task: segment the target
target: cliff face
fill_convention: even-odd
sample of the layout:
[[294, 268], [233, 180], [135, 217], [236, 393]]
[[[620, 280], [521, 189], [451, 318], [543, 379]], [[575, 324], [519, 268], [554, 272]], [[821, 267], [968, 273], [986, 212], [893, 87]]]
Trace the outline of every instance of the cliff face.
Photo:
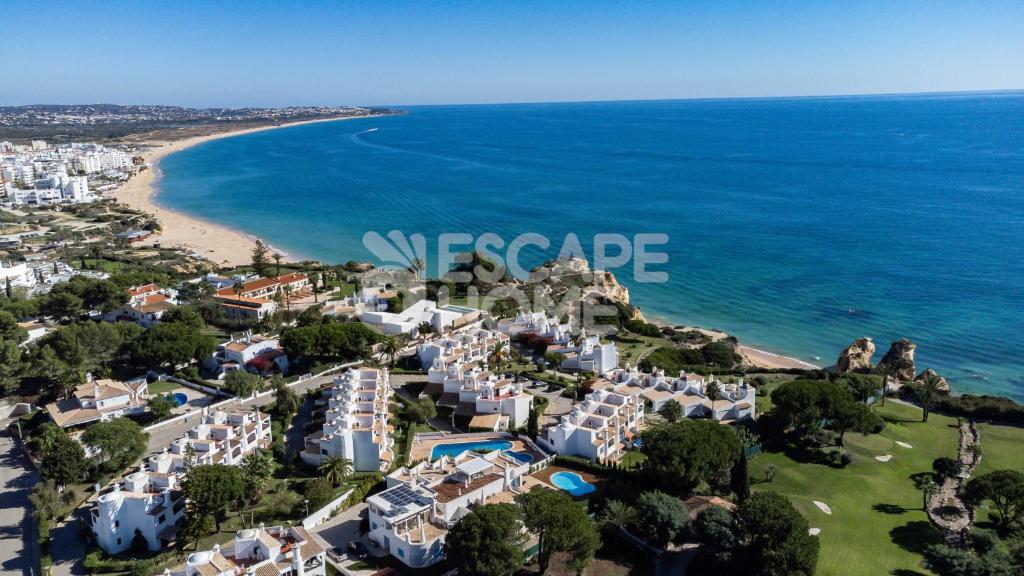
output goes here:
[[939, 383], [938, 385], [939, 389], [947, 392], [951, 389], [949, 385], [945, 378], [944, 378], [932, 369], [928, 368], [917, 375], [914, 379], [914, 383], [921, 383], [931, 376], [938, 378]]
[[884, 368], [888, 369], [890, 376], [900, 382], [909, 382], [914, 380], [916, 371], [914, 356], [917, 345], [905, 338], [901, 338], [891, 344], [890, 348], [879, 363], [872, 371], [872, 373], [879, 373]]
[[875, 352], [876, 347], [871, 338], [865, 337], [856, 340], [841, 352], [835, 366], [836, 372], [840, 374], [851, 372], [869, 372], [872, 367], [872, 358]]

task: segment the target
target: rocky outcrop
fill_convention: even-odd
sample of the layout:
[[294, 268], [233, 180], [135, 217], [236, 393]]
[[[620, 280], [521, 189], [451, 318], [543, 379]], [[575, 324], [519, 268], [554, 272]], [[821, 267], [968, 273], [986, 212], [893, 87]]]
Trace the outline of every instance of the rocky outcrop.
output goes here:
[[940, 390], [948, 392], [950, 389], [949, 385], [945, 378], [944, 378], [932, 369], [928, 368], [917, 375], [914, 379], [914, 383], [922, 383], [930, 376], [938, 377], [939, 387]]
[[879, 363], [872, 371], [872, 373], [880, 373], [883, 369], [887, 369], [890, 377], [899, 382], [909, 382], [914, 379], [916, 371], [914, 356], [917, 345], [908, 339], [902, 338], [891, 344], [890, 348]]
[[870, 371], [872, 367], [872, 358], [875, 352], [876, 347], [871, 338], [865, 337], [856, 340], [841, 352], [835, 366], [836, 373], [843, 374], [849, 372], [861, 372], [866, 373]]

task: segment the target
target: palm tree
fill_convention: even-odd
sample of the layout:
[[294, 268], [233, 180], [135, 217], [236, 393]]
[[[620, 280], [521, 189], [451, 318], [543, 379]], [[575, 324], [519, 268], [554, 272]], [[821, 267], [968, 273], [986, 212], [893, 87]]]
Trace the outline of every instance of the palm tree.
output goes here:
[[669, 423], [676, 423], [682, 416], [682, 409], [680, 404], [674, 400], [669, 400], [658, 410], [658, 414], [662, 417]]
[[618, 528], [623, 529], [637, 520], [637, 514], [635, 509], [624, 502], [617, 500], [609, 500], [602, 515], [602, 522], [606, 525], [614, 526]]
[[275, 264], [275, 276], [281, 276], [281, 263], [284, 257], [279, 253], [275, 251], [272, 255], [272, 259], [274, 260]]
[[290, 311], [290, 301], [292, 289], [291, 285], [286, 284], [282, 289], [284, 293], [284, 298], [286, 309]]
[[722, 392], [720, 386], [716, 380], [710, 380], [706, 386], [705, 393], [707, 398], [713, 403], [721, 399], [722, 397]]
[[353, 465], [351, 460], [341, 457], [329, 457], [320, 464], [318, 468], [318, 473], [324, 478], [336, 486], [345, 480], [353, 471]]
[[389, 359], [389, 365], [393, 367], [396, 358], [402, 347], [400, 342], [396, 336], [392, 335], [389, 335], [382, 338], [381, 343], [381, 354]]
[[935, 404], [940, 390], [940, 378], [936, 375], [932, 373], [926, 375], [922, 382], [914, 385], [912, 389], [916, 398], [921, 405], [922, 409], [922, 421], [927, 422], [931, 410]]
[[886, 397], [887, 389], [887, 385], [891, 369], [887, 366], [884, 365], [879, 367], [879, 374], [881, 377], [881, 392], [880, 405], [884, 407]]
[[488, 356], [488, 363], [495, 367], [495, 369], [500, 370], [507, 362], [509, 355], [506, 342], [498, 342]]

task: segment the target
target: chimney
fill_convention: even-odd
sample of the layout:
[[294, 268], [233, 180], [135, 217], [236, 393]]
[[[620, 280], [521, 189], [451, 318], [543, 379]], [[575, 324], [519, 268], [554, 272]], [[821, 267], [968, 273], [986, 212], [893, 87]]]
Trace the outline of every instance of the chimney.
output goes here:
[[304, 567], [299, 544], [295, 542], [292, 549], [292, 566], [293, 576], [304, 576]]

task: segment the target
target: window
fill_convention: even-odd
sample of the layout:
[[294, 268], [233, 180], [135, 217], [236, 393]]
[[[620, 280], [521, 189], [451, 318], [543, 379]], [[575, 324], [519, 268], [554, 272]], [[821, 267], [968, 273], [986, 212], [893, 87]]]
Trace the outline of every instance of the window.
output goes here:
[[372, 522], [374, 523], [371, 523], [372, 529], [377, 529], [378, 527], [377, 523], [376, 522]]
[[165, 521], [166, 515], [164, 514], [165, 515], [160, 515], [158, 519], [158, 523], [162, 523]]
[[117, 528], [119, 527], [119, 520], [116, 520], [114, 524], [114, 527]]
[[404, 551], [404, 549], [400, 548], [398, 548], [398, 554], [400, 557], [404, 557], [405, 556]]

